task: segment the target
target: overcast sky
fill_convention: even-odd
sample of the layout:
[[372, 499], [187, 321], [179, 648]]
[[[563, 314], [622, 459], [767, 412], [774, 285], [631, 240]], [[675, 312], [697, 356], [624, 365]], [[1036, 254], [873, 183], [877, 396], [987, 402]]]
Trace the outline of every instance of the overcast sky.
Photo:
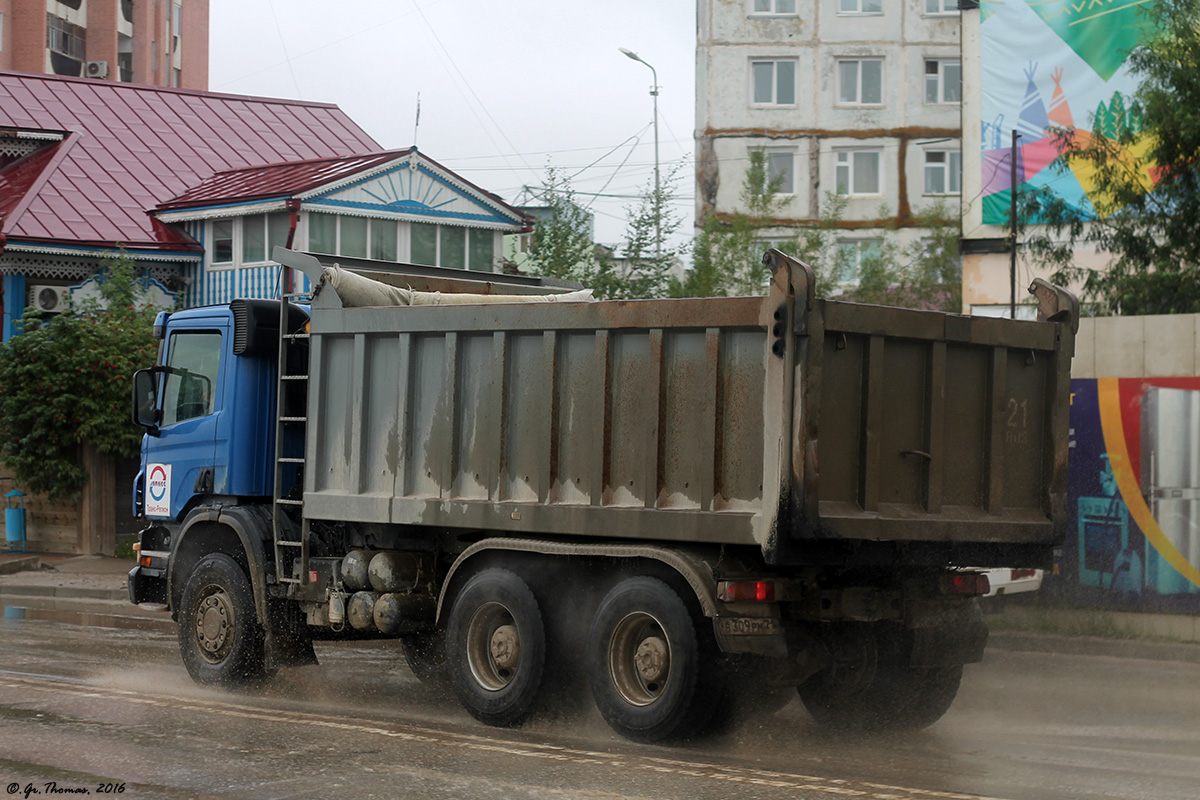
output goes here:
[[420, 151], [510, 203], [528, 202], [521, 187], [541, 185], [549, 162], [569, 175], [582, 203], [594, 203], [597, 241], [618, 242], [625, 228], [625, 209], [633, 200], [584, 194], [633, 195], [653, 179], [652, 71], [620, 54], [618, 47], [633, 50], [658, 70], [660, 158], [664, 171], [681, 162], [676, 209], [683, 215], [685, 231], [691, 231], [693, 200], [695, 0], [525, 0], [515, 3], [492, 0], [211, 0], [210, 89], [214, 91], [335, 103], [388, 150], [413, 145], [418, 91], [420, 95], [420, 123], [414, 139]]

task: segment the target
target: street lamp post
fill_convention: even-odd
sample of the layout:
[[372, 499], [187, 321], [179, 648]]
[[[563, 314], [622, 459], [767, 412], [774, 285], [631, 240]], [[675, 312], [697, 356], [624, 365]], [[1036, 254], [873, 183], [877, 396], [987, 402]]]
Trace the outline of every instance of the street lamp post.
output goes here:
[[654, 115], [653, 119], [654, 135], [655, 186], [654, 207], [656, 231], [656, 258], [661, 258], [661, 198], [659, 152], [659, 138], [657, 100], [659, 92], [659, 87], [655, 68], [631, 50], [619, 47], [619, 51], [631, 59], [639, 62], [651, 69], [653, 83], [650, 93], [653, 98], [653, 105]]

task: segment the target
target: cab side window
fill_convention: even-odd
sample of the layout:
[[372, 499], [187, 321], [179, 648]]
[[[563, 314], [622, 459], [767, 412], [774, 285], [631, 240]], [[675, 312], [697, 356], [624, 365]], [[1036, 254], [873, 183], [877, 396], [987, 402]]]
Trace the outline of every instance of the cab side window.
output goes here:
[[209, 415], [214, 412], [221, 350], [221, 336], [219, 332], [198, 331], [194, 332], [180, 332], [172, 334], [169, 344], [166, 373], [164, 378], [162, 423], [163, 427], [190, 419]]

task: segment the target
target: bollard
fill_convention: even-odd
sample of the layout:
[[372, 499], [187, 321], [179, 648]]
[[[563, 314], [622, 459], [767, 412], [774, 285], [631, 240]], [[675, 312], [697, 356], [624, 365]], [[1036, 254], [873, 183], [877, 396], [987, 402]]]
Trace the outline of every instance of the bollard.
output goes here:
[[[5, 522], [7, 546], [10, 552], [16, 550], [18, 544], [22, 553], [26, 552], [26, 522], [24, 502], [25, 493], [18, 490], [13, 490], [6, 494]], [[14, 500], [17, 505], [13, 506]]]

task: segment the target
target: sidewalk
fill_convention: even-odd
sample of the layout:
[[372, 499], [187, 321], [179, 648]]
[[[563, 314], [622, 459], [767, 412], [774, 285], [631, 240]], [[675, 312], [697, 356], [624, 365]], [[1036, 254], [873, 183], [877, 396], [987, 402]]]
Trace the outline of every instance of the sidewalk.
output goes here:
[[[150, 616], [169, 621], [169, 616], [162, 611], [142, 608], [129, 603], [126, 578], [135, 561], [110, 557], [43, 554], [0, 553], [0, 607], [17, 606], [138, 617]], [[1200, 632], [1200, 617], [1179, 619], [1168, 615], [1127, 615], [1141, 618], [1140, 628], [1147, 635], [1138, 635], [1131, 627], [1122, 627], [1122, 636], [1071, 635], [1053, 630], [1029, 630], [1028, 608], [1015, 607], [986, 617], [991, 630], [989, 649], [1055, 653], [1066, 655], [1091, 655], [1200, 663], [1200, 637], [1178, 634], [1175, 641], [1161, 639], [1152, 635], [1155, 630], [1181, 630], [1180, 622], [1193, 622]], [[1078, 625], [1078, 617], [1104, 613], [1059, 609], [1042, 609], [1041, 616], [1061, 620], [1059, 631], [1087, 630]]]

